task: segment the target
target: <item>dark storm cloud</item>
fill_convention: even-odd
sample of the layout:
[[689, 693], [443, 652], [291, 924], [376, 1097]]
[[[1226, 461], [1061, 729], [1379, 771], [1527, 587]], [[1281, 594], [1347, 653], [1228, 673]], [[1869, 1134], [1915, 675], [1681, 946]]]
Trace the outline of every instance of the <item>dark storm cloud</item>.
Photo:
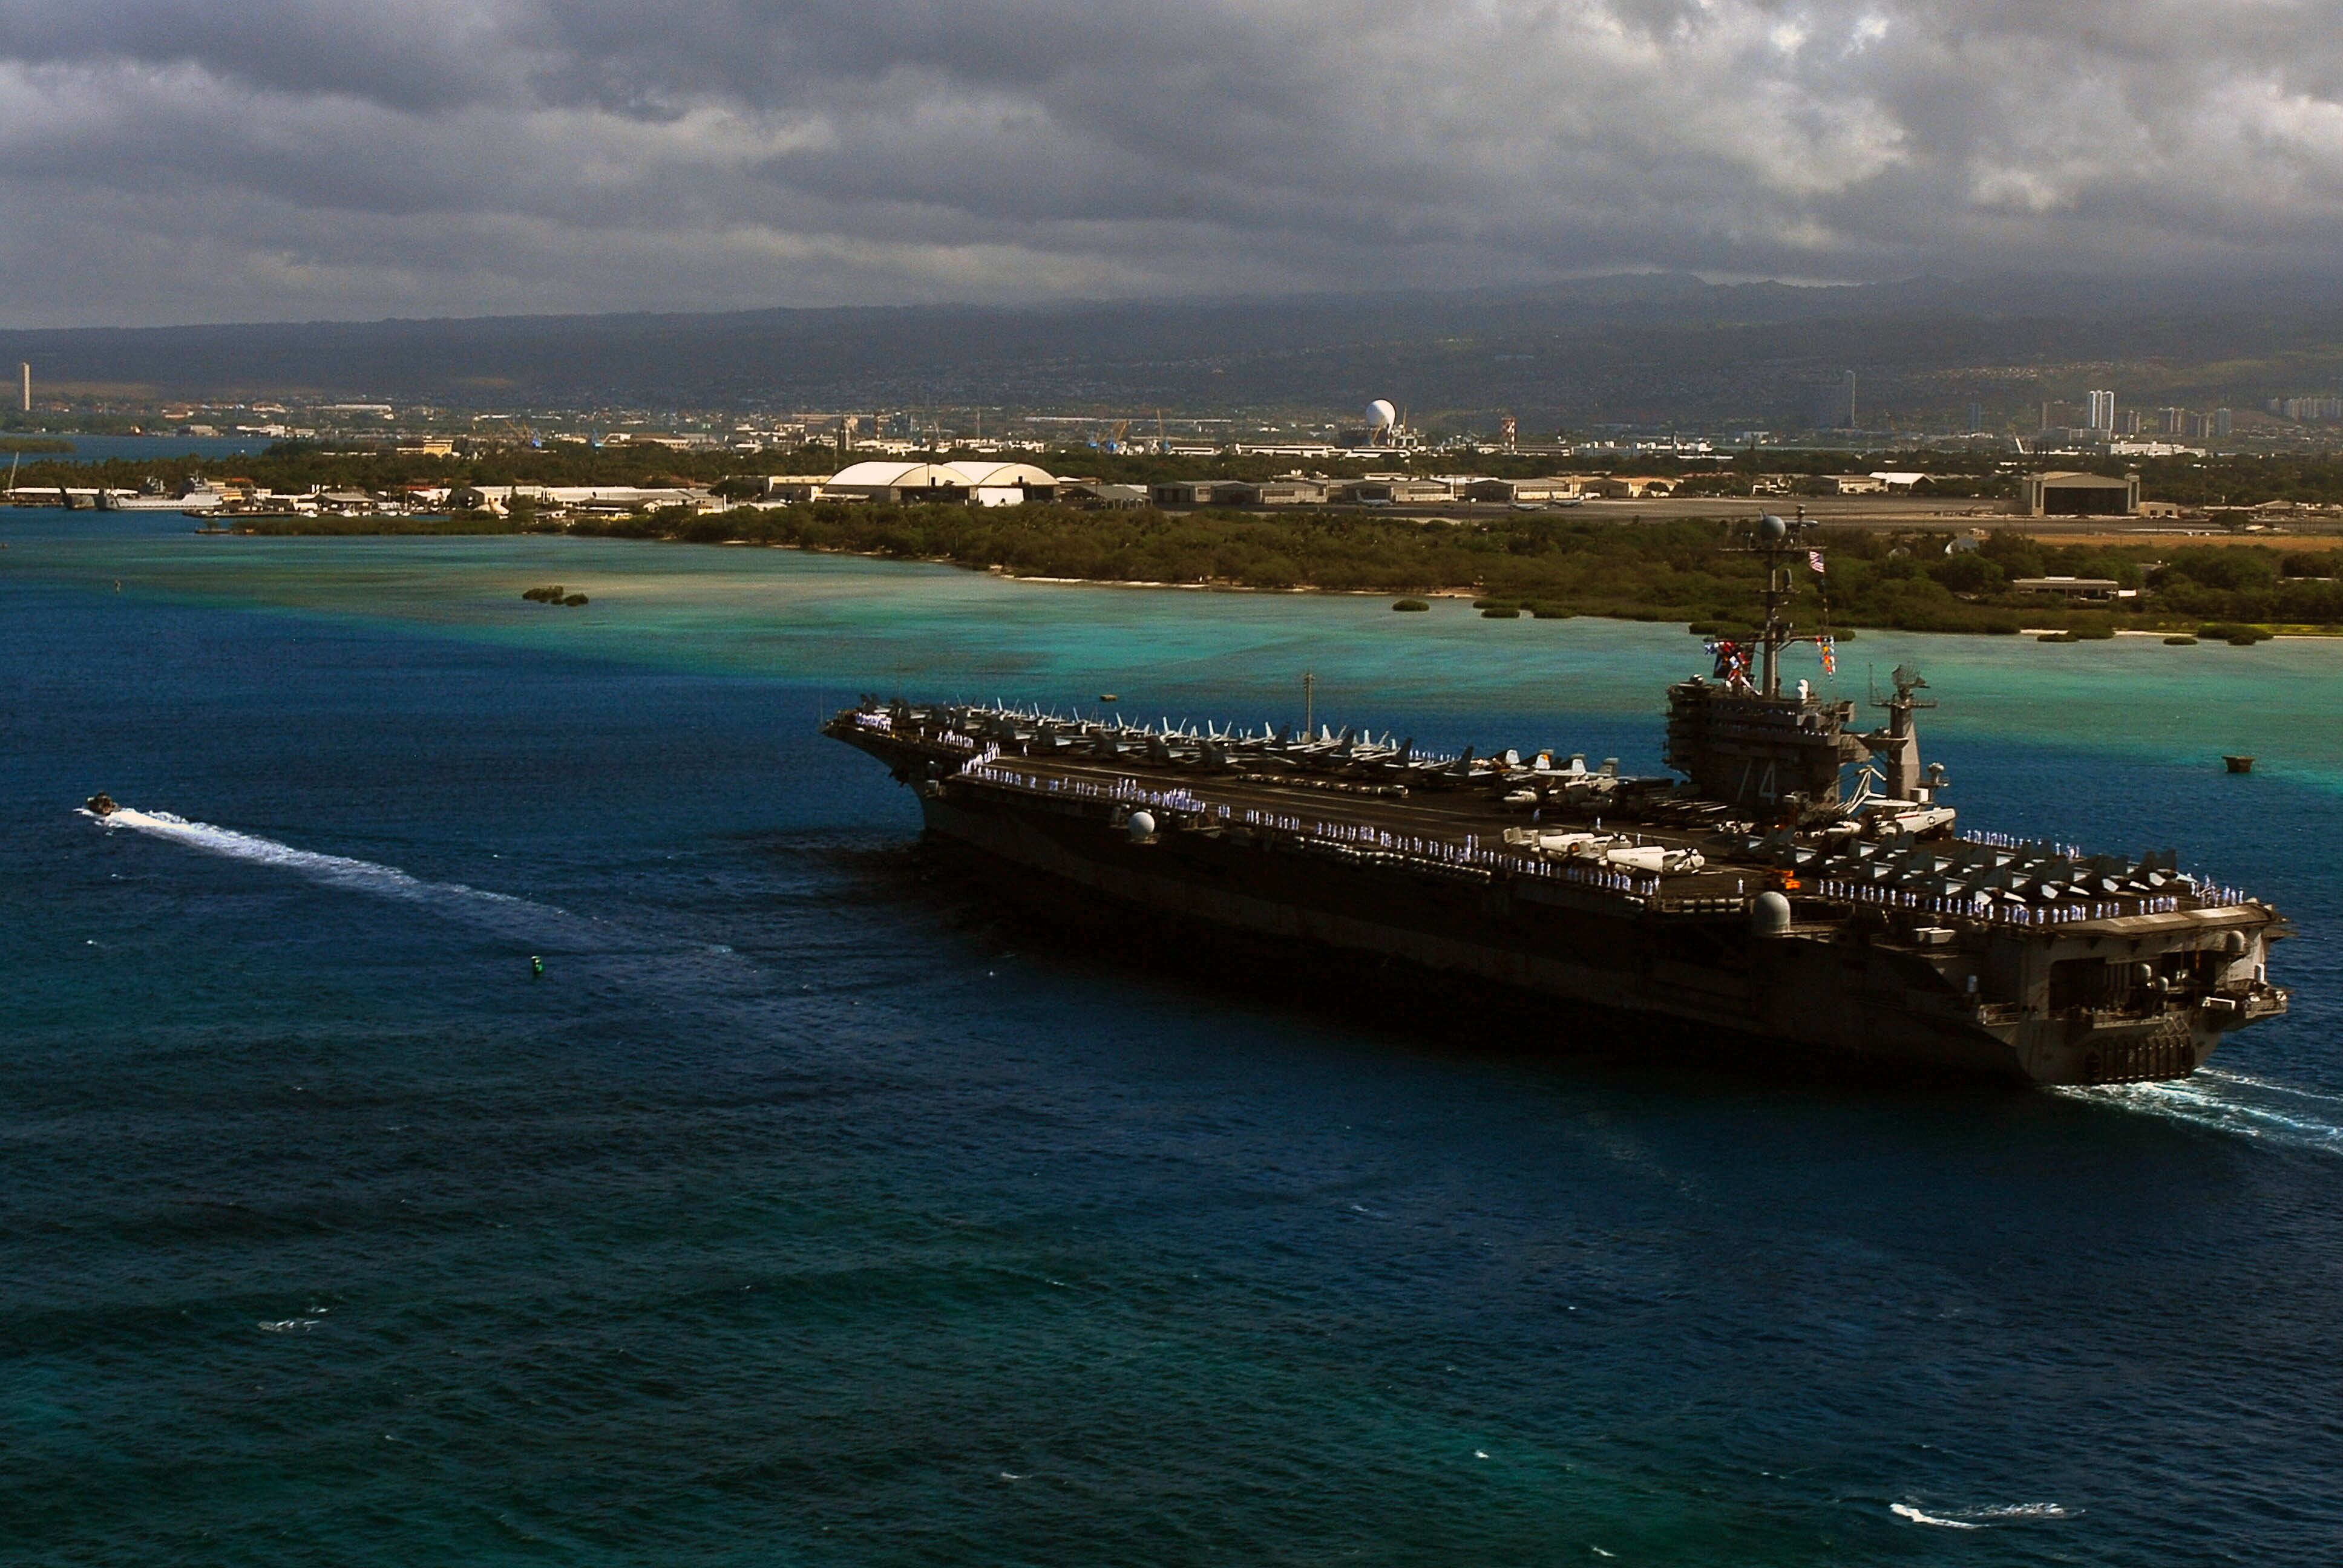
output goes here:
[[1772, 4], [1753, 0], [1493, 0], [1442, 7], [1356, 0], [1301, 4], [684, 0], [655, 7], [602, 0], [246, 0], [236, 5], [0, 0], [0, 266], [8, 324], [1114, 296], [1488, 282], [1632, 266], [1829, 278], [2004, 268], [2270, 271], [2326, 265], [2343, 226], [2343, 55], [2325, 7], [2244, 0], [2087, 8], [1986, 3]]

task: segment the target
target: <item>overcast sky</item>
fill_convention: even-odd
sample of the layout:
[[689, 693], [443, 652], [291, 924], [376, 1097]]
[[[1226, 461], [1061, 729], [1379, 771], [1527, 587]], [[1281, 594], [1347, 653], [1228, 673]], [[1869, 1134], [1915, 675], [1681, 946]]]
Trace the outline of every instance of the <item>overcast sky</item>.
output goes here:
[[1001, 301], [1472, 284], [1654, 266], [1720, 275], [1845, 279], [2016, 269], [2207, 273], [2333, 268], [2343, 233], [2343, 34], [2336, 5], [2233, 0], [2059, 5], [2039, 0], [1765, 4], [1745, 0], [0, 0], [0, 324], [7, 327], [958, 300]]

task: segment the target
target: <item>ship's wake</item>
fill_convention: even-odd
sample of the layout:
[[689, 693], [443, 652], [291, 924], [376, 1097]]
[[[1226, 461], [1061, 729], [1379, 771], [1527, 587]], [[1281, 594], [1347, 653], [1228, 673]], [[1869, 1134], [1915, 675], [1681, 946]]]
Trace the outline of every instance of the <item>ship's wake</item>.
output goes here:
[[2209, 1067], [2185, 1080], [2090, 1088], [2061, 1088], [2056, 1093], [2292, 1148], [2343, 1156], [2343, 1097]]
[[708, 998], [760, 985], [760, 967], [726, 944], [679, 939], [676, 935], [453, 881], [429, 881], [394, 866], [296, 848], [284, 842], [163, 812], [118, 808], [102, 816], [82, 809], [108, 831], [129, 830], [233, 859], [285, 870], [327, 887], [420, 907], [436, 916], [476, 928], [500, 940], [518, 940], [590, 963], [605, 977], [636, 986], [666, 987], [679, 997]]
[[165, 813], [118, 809], [96, 819], [109, 829], [126, 829], [167, 839], [210, 853], [288, 869], [328, 885], [389, 898], [445, 904], [474, 901], [521, 910], [537, 908], [519, 899], [457, 883], [427, 881], [392, 866], [300, 849], [281, 842]]
[[1890, 1505], [1890, 1513], [1913, 1523], [1938, 1528], [1964, 1531], [1982, 1530], [2012, 1523], [2073, 1518], [2079, 1512], [2054, 1503], [2008, 1504], [1931, 1513], [1911, 1503], [1898, 1503]]

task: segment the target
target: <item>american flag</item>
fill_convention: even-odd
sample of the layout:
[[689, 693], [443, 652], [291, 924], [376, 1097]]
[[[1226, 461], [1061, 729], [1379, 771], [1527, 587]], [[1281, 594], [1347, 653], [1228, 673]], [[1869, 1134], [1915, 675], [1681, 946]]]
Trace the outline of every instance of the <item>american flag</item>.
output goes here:
[[1820, 550], [1809, 550], [1808, 560], [1811, 569], [1819, 574], [1825, 572], [1825, 559]]

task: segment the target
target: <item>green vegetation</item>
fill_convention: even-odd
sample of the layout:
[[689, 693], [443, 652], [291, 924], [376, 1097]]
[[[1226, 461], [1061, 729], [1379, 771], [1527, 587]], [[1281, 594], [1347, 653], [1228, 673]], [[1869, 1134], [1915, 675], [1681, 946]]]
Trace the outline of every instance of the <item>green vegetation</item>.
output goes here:
[[[2137, 465], [2142, 477], [2142, 498], [2201, 508], [2243, 507], [2277, 500], [2319, 506], [2343, 503], [2343, 461], [2331, 457], [2255, 455], [2210, 457], [2177, 457], [2153, 459]], [[2093, 467], [2110, 474], [2122, 472], [2118, 464], [2093, 464]]]
[[525, 600], [547, 604], [571, 607], [583, 606], [589, 601], [585, 594], [567, 593], [563, 585], [549, 585], [524, 591], [520, 597]]
[[1420, 598], [1406, 598], [1398, 600], [1391, 607], [1394, 612], [1427, 612], [1430, 607], [1427, 601]]
[[[1735, 550], [1727, 524], [1691, 519], [1640, 524], [1515, 513], [1455, 524], [1343, 512], [1265, 517], [1230, 512], [1097, 512], [1043, 506], [997, 508], [824, 504], [698, 516], [680, 510], [576, 527], [578, 531], [699, 542], [749, 542], [995, 568], [1021, 576], [1387, 593], [1475, 590], [1477, 607], [1740, 627], [1754, 619], [1762, 575], [1757, 557]], [[1805, 578], [1799, 620], [1819, 624], [1824, 590], [1832, 626], [2011, 634], [2028, 625], [2103, 638], [2121, 629], [2183, 629], [2208, 620], [2343, 628], [2343, 589], [2330, 557], [2287, 558], [2253, 546], [2184, 547], [2160, 560], [2161, 544], [2066, 548], [2003, 530], [1976, 550], [1947, 554], [1951, 534], [1842, 532], [1826, 537], [1827, 574]], [[2118, 609], [2074, 608], [2058, 596], [2016, 592], [2014, 580], [2050, 575], [2106, 578], [2151, 592]], [[2285, 576], [2287, 561], [2321, 570]]]
[[[550, 530], [704, 543], [739, 542], [953, 563], [1032, 577], [1406, 595], [1393, 609], [1421, 606], [1429, 592], [1471, 592], [1478, 608], [1551, 618], [1577, 615], [1685, 622], [1703, 634], [1733, 636], [1755, 618], [1762, 573], [1756, 557], [1735, 548], [1730, 525], [1699, 518], [1639, 523], [1511, 511], [1453, 523], [1340, 509], [1263, 516], [1225, 511], [1102, 511], [1037, 505], [1014, 508], [820, 503], [701, 515], [684, 509], [564, 525], [530, 516], [299, 518], [239, 520], [241, 530], [269, 534], [493, 534]], [[2002, 528], [1970, 549], [1947, 530], [1835, 531], [1821, 538], [1827, 573], [1799, 569], [1801, 625], [2003, 634], [2031, 627], [2097, 640], [2121, 630], [2267, 636], [2268, 627], [2343, 630], [2343, 553], [2151, 540], [2111, 546], [2064, 546]], [[2055, 576], [2107, 578], [2143, 596], [2087, 607], [2015, 588], [2019, 580]]]
[[61, 438], [45, 437], [0, 437], [0, 455], [22, 454], [70, 455], [77, 449], [72, 441]]

